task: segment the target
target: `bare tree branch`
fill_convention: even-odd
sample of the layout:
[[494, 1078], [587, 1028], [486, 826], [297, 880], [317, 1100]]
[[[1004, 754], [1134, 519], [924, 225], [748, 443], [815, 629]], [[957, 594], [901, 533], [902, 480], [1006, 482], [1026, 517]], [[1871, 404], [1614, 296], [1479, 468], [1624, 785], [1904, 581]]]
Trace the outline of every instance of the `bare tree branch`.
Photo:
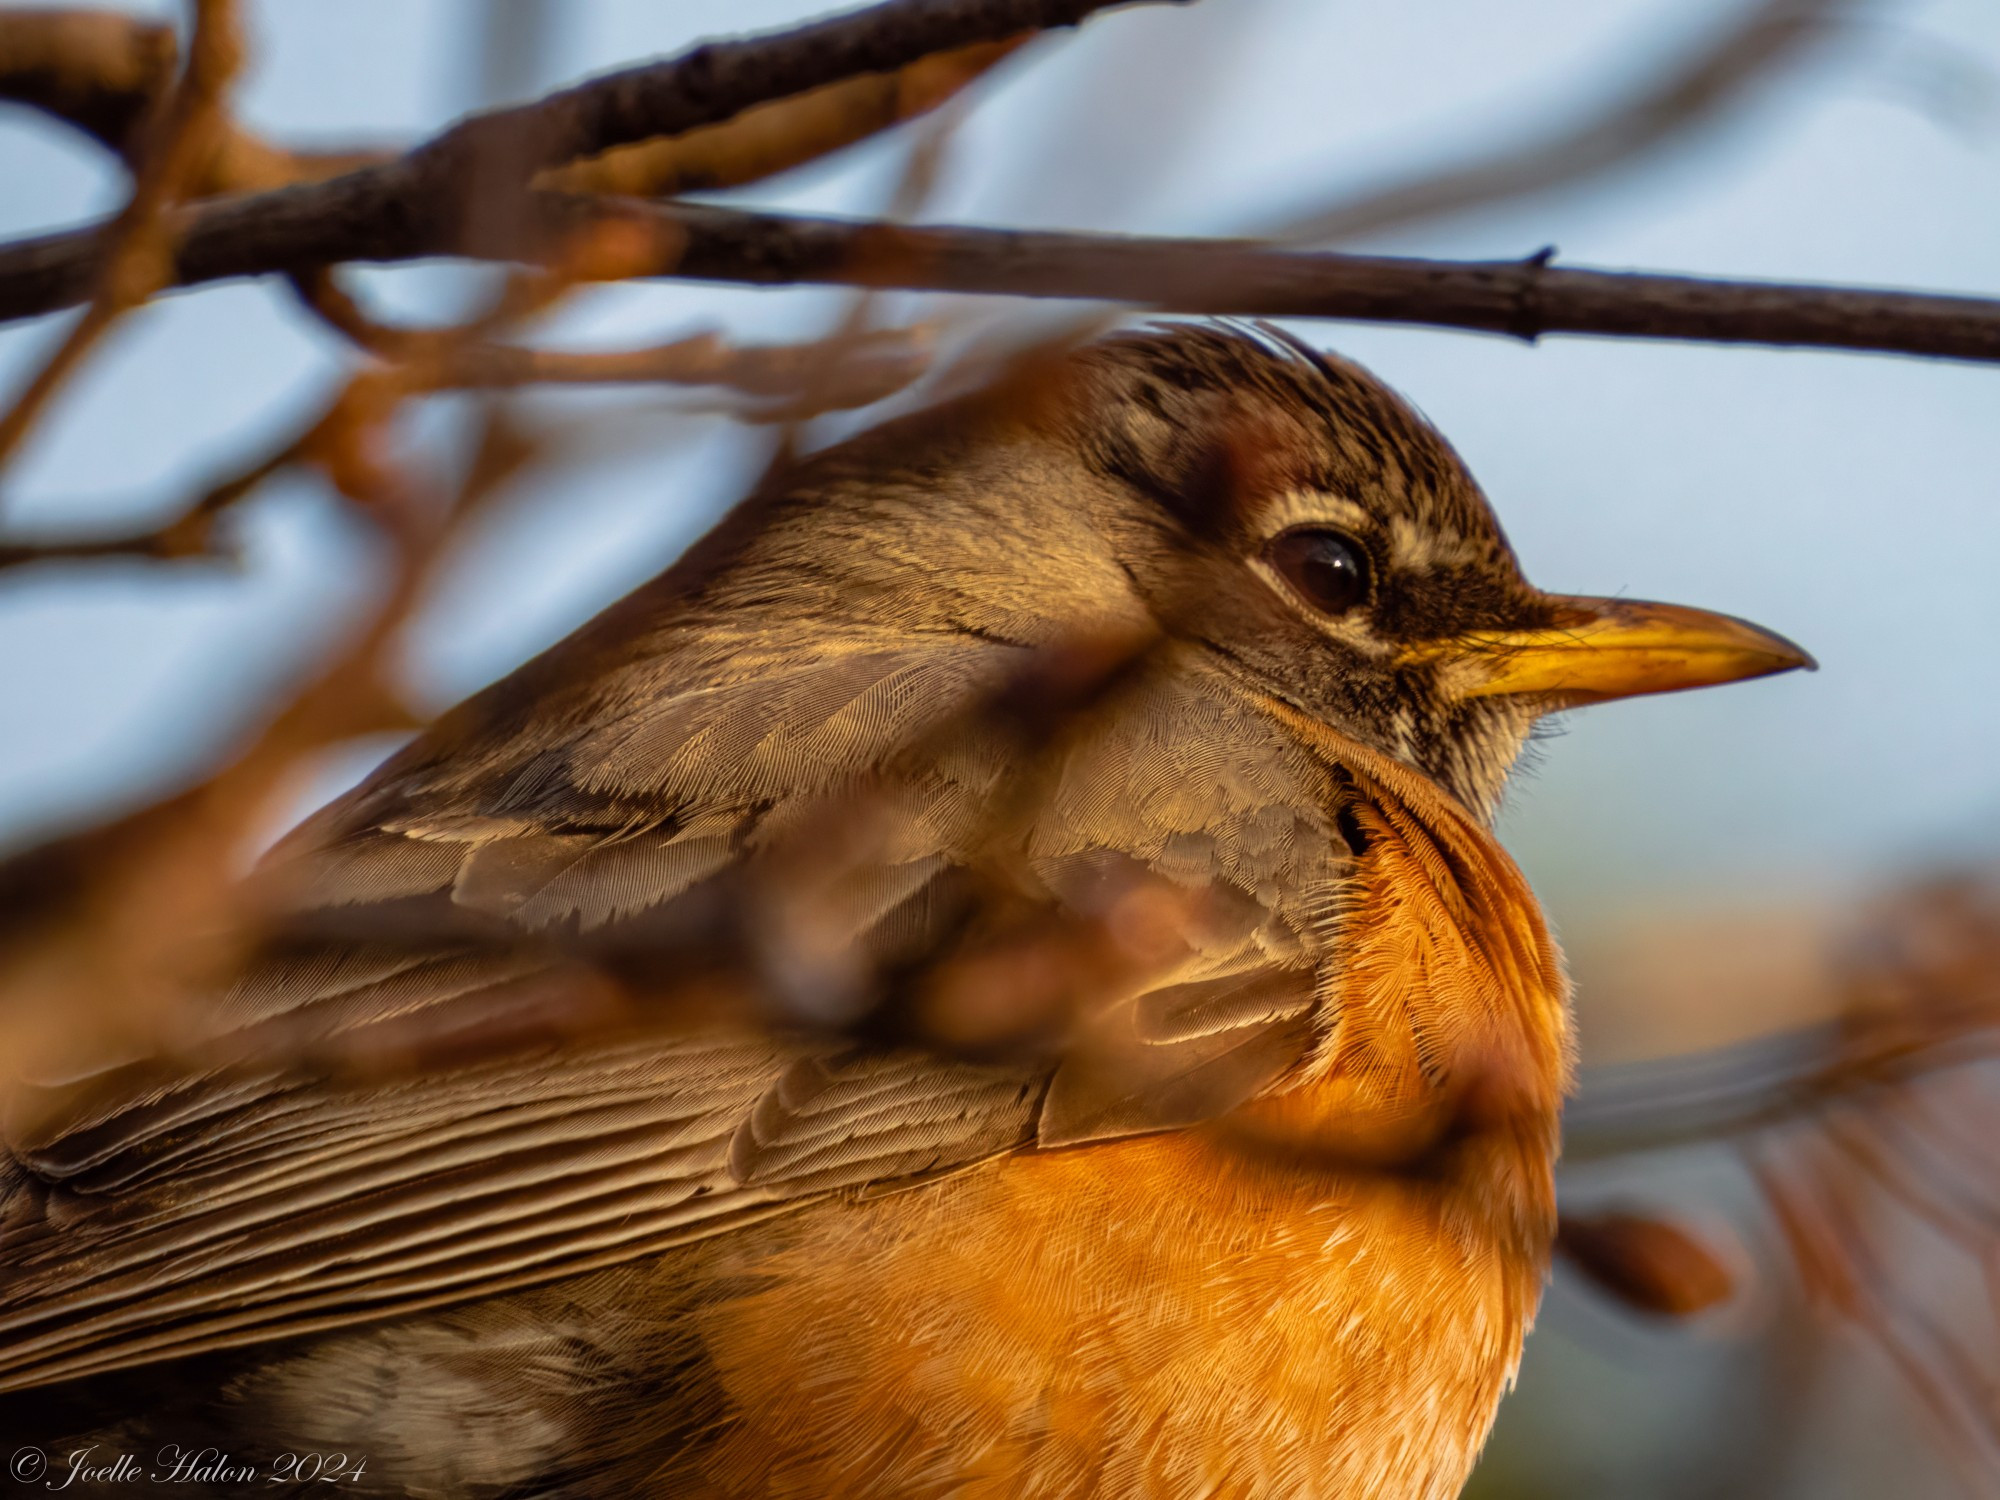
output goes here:
[[[648, 274], [760, 285], [823, 284], [1118, 302], [1164, 312], [1333, 319], [1470, 329], [1530, 339], [1566, 334], [1886, 352], [2000, 362], [2000, 299], [1873, 289], [1616, 272], [1553, 266], [1546, 255], [1493, 263], [1287, 251], [1248, 241], [1133, 237], [944, 226], [915, 227], [736, 211], [701, 205], [542, 197], [537, 225], [475, 249], [427, 236], [427, 227], [405, 219], [376, 220], [362, 203], [351, 221], [293, 217], [291, 190], [196, 209], [178, 260], [180, 285], [306, 268], [338, 261], [393, 262], [450, 254], [528, 261], [552, 254], [568, 230], [620, 225]], [[44, 312], [78, 301], [96, 261], [97, 239], [88, 230], [0, 248], [0, 322]]]
[[1466, 262], [1285, 251], [1249, 242], [1010, 231], [942, 226], [909, 228], [738, 212], [685, 204], [622, 209], [672, 228], [676, 276], [758, 284], [820, 283], [1112, 301], [1169, 312], [1402, 323], [1479, 330], [1529, 339], [1561, 333], [1910, 353], [1973, 360], [2000, 360], [2000, 299], [1554, 267], [1545, 252], [1516, 261]]

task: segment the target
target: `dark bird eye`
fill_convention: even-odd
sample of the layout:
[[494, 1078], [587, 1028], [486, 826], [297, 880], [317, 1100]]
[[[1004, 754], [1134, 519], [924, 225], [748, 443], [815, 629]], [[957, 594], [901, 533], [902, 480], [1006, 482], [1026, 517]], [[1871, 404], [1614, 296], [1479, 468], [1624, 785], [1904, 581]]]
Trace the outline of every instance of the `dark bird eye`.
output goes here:
[[1272, 568], [1314, 609], [1330, 614], [1345, 613], [1366, 602], [1369, 587], [1365, 555], [1359, 545], [1339, 532], [1319, 529], [1303, 529], [1287, 532], [1273, 539], [1266, 548], [1266, 558]]

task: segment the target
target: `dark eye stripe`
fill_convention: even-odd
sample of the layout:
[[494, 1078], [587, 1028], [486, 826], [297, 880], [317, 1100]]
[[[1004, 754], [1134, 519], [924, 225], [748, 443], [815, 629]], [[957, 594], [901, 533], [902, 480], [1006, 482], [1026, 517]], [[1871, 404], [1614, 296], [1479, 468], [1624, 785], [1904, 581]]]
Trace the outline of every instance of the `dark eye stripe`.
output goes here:
[[1366, 554], [1360, 546], [1341, 532], [1322, 528], [1302, 528], [1283, 533], [1266, 545], [1265, 558], [1273, 569], [1309, 607], [1329, 615], [1344, 614], [1368, 602], [1369, 576]]

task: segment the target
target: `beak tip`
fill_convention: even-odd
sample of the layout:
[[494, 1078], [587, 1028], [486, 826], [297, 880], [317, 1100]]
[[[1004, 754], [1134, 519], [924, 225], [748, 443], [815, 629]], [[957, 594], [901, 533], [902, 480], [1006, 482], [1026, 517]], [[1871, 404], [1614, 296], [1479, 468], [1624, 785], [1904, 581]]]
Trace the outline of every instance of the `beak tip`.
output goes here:
[[1821, 665], [1812, 653], [1788, 638], [1772, 632], [1762, 632], [1768, 635], [1778, 648], [1775, 653], [1780, 662], [1772, 671], [1779, 672], [1798, 670], [1808, 672], [1817, 672]]

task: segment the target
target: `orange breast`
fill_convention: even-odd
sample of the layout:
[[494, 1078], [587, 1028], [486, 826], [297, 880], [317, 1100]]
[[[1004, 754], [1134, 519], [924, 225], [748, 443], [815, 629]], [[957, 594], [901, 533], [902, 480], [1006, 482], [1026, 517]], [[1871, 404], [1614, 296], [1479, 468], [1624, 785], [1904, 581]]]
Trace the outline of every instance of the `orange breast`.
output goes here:
[[1369, 853], [1348, 901], [1325, 1042], [1282, 1091], [1199, 1130], [1006, 1157], [945, 1181], [860, 1201], [833, 1201], [704, 1247], [702, 1274], [748, 1288], [696, 1318], [734, 1421], [702, 1463], [721, 1493], [838, 1495], [1451, 1497], [1462, 1484], [1514, 1369], [1543, 1276], [1553, 1215], [1550, 1175], [1566, 1057], [1560, 970], [1525, 885], [1493, 841], [1438, 794], [1398, 779], [1367, 782]]
[[1331, 1176], [1245, 1153], [1243, 1143], [1212, 1130], [1008, 1158], [939, 1184], [858, 1204], [825, 1204], [791, 1225], [776, 1250], [753, 1235], [715, 1247], [710, 1274], [754, 1278], [764, 1289], [719, 1306], [701, 1322], [703, 1339], [740, 1426], [708, 1456], [708, 1473], [728, 1494], [1227, 1495], [1414, 1496], [1455, 1494], [1514, 1366], [1540, 1270], [1450, 1211], [1431, 1185], [1390, 1175]]

